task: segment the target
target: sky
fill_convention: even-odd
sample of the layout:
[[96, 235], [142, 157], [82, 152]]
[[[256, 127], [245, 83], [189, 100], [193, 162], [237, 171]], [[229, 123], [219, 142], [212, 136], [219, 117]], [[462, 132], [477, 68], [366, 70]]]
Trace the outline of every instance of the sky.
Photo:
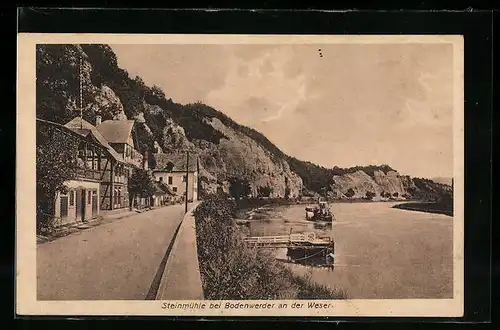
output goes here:
[[283, 151], [291, 156], [327, 167], [345, 167], [374, 164], [387, 164], [404, 174], [419, 177], [451, 177], [453, 173], [453, 51], [452, 44], [391, 44], [255, 45], [110, 45], [116, 54], [119, 66], [127, 70], [132, 77], [139, 75], [148, 86], [156, 85], [162, 88], [167, 96], [178, 103], [203, 102], [228, 115], [238, 123], [258, 130]]

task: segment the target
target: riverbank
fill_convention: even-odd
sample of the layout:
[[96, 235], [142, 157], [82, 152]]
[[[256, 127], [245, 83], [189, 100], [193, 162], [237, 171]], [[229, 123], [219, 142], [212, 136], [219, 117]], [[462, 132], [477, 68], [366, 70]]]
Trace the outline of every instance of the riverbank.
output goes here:
[[[274, 198], [251, 198], [238, 200], [236, 217], [240, 219], [245, 219], [248, 213], [263, 208], [275, 208], [280, 206], [303, 205], [317, 204], [317, 198], [311, 197], [303, 197], [294, 199]], [[406, 201], [412, 203], [418, 201], [414, 201], [399, 199], [394, 199], [372, 200], [364, 198], [355, 198], [351, 199], [331, 199], [327, 201], [331, 204], [344, 203], [390, 203]]]
[[437, 203], [415, 202], [411, 202], [409, 203], [404, 203], [395, 205], [392, 207], [398, 209], [414, 211], [432, 213], [439, 214], [443, 214], [449, 216], [453, 216], [453, 205], [443, 204]]
[[346, 292], [316, 283], [308, 276], [298, 276], [280, 262], [276, 260], [274, 255], [266, 250], [260, 250], [246, 246], [243, 240], [243, 235], [234, 220], [236, 209], [236, 203], [214, 196], [205, 200], [195, 211], [196, 230], [198, 246], [198, 257], [205, 299], [216, 300], [225, 299], [229, 300], [242, 299], [248, 300], [273, 299], [346, 299], [348, 296]]

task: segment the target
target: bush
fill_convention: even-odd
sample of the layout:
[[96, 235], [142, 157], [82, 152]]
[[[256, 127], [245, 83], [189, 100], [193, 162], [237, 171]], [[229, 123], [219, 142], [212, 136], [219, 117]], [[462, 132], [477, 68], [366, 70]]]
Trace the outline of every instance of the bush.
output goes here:
[[342, 299], [346, 297], [345, 293], [333, 291], [328, 288], [314, 283], [309, 279], [295, 276], [287, 267], [275, 260], [274, 256], [268, 251], [251, 248], [243, 243], [243, 237], [233, 220], [233, 215], [236, 211], [235, 203], [216, 195], [211, 195], [194, 212], [196, 224], [198, 254], [201, 276], [205, 298], [210, 300], [231, 299], [257, 299]]
[[376, 196], [376, 193], [375, 193], [371, 191], [367, 191], [366, 194], [366, 199], [371, 200]]
[[260, 186], [262, 187], [258, 187], [258, 197], [270, 197], [270, 196], [273, 191], [272, 187], [264, 186]]
[[239, 177], [233, 177], [229, 178], [229, 180], [230, 185], [229, 190], [230, 195], [237, 201], [241, 198], [246, 198], [251, 192], [250, 184], [249, 183], [247, 179]]
[[346, 197], [350, 198], [354, 196], [355, 194], [354, 190], [351, 188], [349, 188], [345, 194]]

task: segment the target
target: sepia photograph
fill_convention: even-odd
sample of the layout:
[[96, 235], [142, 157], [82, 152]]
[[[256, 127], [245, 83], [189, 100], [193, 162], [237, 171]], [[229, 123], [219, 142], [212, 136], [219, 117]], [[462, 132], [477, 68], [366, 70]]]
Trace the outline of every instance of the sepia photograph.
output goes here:
[[23, 187], [28, 204], [18, 205], [17, 306], [28, 314], [98, 315], [397, 316], [461, 316], [463, 312], [463, 39], [459, 36], [327, 36], [65, 35], [21, 34], [19, 38], [18, 97], [18, 132], [24, 160], [16, 185]]

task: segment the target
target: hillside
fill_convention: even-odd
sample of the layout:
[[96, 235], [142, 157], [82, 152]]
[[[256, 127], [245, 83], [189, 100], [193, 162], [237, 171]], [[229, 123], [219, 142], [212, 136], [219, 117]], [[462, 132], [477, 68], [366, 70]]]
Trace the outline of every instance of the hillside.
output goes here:
[[435, 182], [451, 186], [452, 184], [453, 179], [450, 177], [434, 177], [430, 179]]
[[229, 179], [234, 176], [246, 178], [250, 182], [252, 193], [255, 197], [261, 187], [269, 187], [271, 197], [314, 195], [326, 188], [332, 197], [343, 198], [361, 198], [370, 195], [375, 199], [389, 197], [410, 197], [432, 199], [448, 189], [446, 185], [441, 185], [428, 180], [414, 179], [400, 175], [388, 165], [341, 168], [326, 168], [286, 155], [263, 135], [255, 130], [238, 124], [220, 111], [201, 103], [177, 104], [157, 86], [148, 87], [140, 77], [130, 77], [127, 71], [118, 67], [116, 56], [108, 45], [38, 45], [37, 50], [37, 117], [64, 124], [79, 114], [79, 63], [82, 58], [83, 118], [93, 123], [98, 113], [105, 119], [136, 119], [134, 131], [136, 148], [143, 152], [148, 150], [150, 157], [150, 166], [155, 167], [155, 153], [177, 153], [188, 150], [199, 155], [201, 196], [221, 189], [227, 192]]

